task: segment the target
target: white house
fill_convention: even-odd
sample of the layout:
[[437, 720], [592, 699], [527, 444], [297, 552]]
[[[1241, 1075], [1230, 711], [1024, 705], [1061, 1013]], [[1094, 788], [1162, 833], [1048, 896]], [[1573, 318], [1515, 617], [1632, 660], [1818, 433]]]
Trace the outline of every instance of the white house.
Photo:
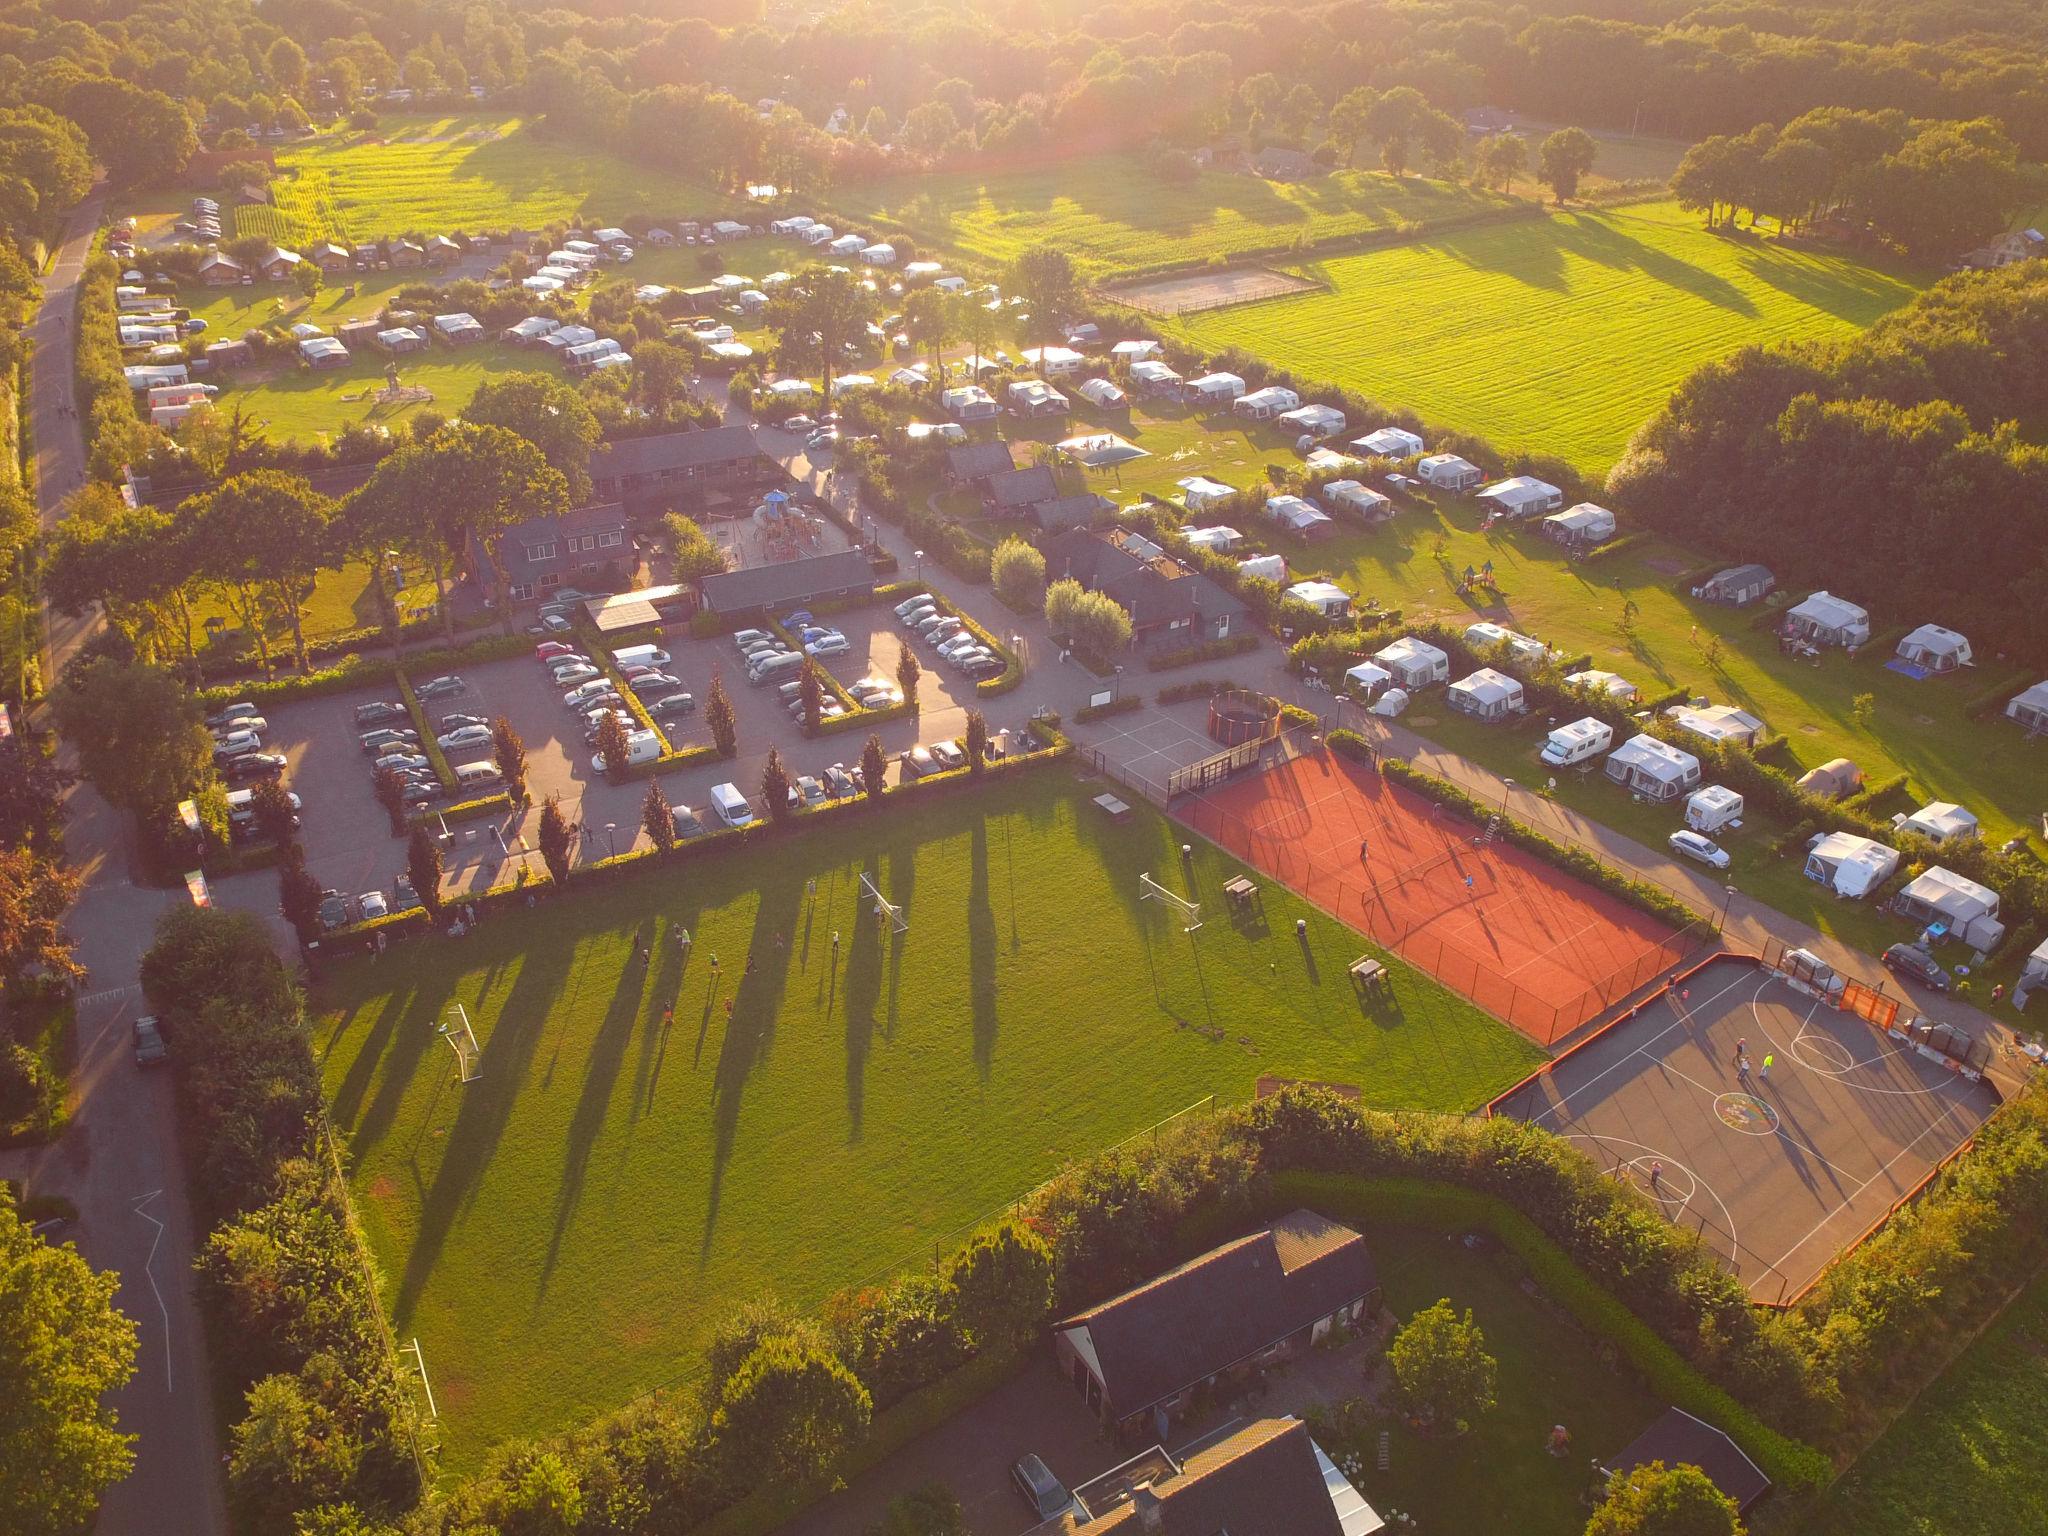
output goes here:
[[1176, 481], [1176, 486], [1182, 493], [1182, 503], [1190, 513], [1199, 513], [1233, 498], [1239, 493], [1232, 487], [1200, 476], [1189, 476]]
[[1445, 453], [1427, 456], [1418, 462], [1415, 472], [1423, 481], [1438, 489], [1461, 493], [1478, 485], [1483, 479], [1483, 472], [1475, 465], [1455, 454]]
[[2021, 724], [2031, 732], [2048, 732], [2048, 680], [2043, 680], [2014, 696], [2008, 703], [2004, 711], [2005, 716]]
[[1803, 872], [1807, 878], [1829, 887], [1844, 899], [1864, 899], [1895, 872], [1901, 859], [1897, 850], [1875, 840], [1842, 831], [1816, 835], [1810, 842]]
[[1096, 407], [1107, 410], [1122, 408], [1128, 403], [1124, 391], [1109, 379], [1098, 377], [1085, 380], [1078, 386], [1078, 393]]
[[1449, 657], [1445, 651], [1422, 640], [1403, 636], [1374, 654], [1373, 659], [1391, 672], [1403, 689], [1411, 690], [1447, 680], [1449, 671]]
[[1296, 391], [1277, 386], [1267, 386], [1239, 395], [1232, 403], [1232, 413], [1247, 419], [1261, 421], [1274, 419], [1283, 413], [1300, 407], [1300, 397]]
[[1566, 683], [1579, 688], [1601, 692], [1619, 701], [1626, 701], [1634, 698], [1637, 693], [1636, 687], [1618, 675], [1604, 670], [1590, 669], [1566, 675]]
[[1393, 673], [1374, 662], [1361, 662], [1349, 668], [1344, 675], [1343, 691], [1365, 702], [1371, 702], [1378, 691], [1393, 680]]
[[1394, 515], [1394, 506], [1389, 498], [1356, 480], [1341, 479], [1325, 483], [1318, 493], [1326, 506], [1333, 512], [1349, 514], [1369, 523], [1385, 521]]
[[943, 409], [957, 421], [966, 422], [992, 419], [1000, 414], [1000, 408], [993, 396], [978, 385], [965, 385], [943, 391], [941, 402]]
[[1299, 496], [1285, 494], [1266, 499], [1265, 511], [1282, 529], [1305, 539], [1318, 539], [1334, 533], [1335, 525], [1330, 516], [1319, 507]]
[[1420, 436], [1407, 430], [1394, 427], [1383, 427], [1353, 442], [1352, 446], [1369, 455], [1398, 459], [1412, 458], [1422, 454], [1426, 445]]
[[1189, 402], [1198, 405], [1215, 405], [1234, 401], [1245, 393], [1245, 381], [1237, 375], [1225, 372], [1216, 372], [1188, 381], [1184, 393]]
[[1525, 475], [1518, 475], [1494, 483], [1478, 493], [1475, 499], [1486, 505], [1491, 515], [1514, 519], [1519, 519], [1556, 512], [1563, 504], [1563, 493], [1558, 487]]
[[1592, 547], [1613, 537], [1617, 527], [1615, 513], [1596, 504], [1582, 502], [1562, 512], [1552, 514], [1544, 518], [1541, 531], [1546, 536], [1572, 550]]
[[1685, 820], [1688, 827], [1703, 833], [1711, 834], [1737, 822], [1743, 814], [1746, 802], [1740, 793], [1723, 785], [1708, 785], [1694, 792], [1687, 798]]
[[1331, 406], [1311, 403], [1286, 411], [1276, 418], [1278, 424], [1302, 436], [1319, 441], [1336, 436], [1346, 429], [1347, 422], [1344, 413]]
[[1469, 626], [1464, 633], [1465, 642], [1476, 650], [1484, 650], [1504, 644], [1515, 659], [1539, 665], [1551, 659], [1552, 651], [1541, 642], [1489, 621], [1479, 621]]
[[1288, 568], [1284, 556], [1277, 554], [1263, 554], [1243, 559], [1238, 562], [1238, 569], [1241, 576], [1269, 581], [1276, 585], [1287, 580]]
[[1909, 815], [1901, 815], [1893, 818], [1893, 826], [1900, 832], [1913, 834], [1937, 843], [1975, 839], [1980, 835], [1979, 820], [1974, 814], [1956, 804], [1947, 802], [1930, 802]]
[[1183, 529], [1183, 536], [1191, 546], [1220, 553], [1228, 553], [1242, 542], [1242, 533], [1224, 524], [1205, 527]]
[[1072, 407], [1066, 396], [1049, 384], [1040, 379], [1013, 380], [1005, 388], [1005, 407], [1013, 414], [1027, 418], [1068, 413]]
[[1968, 638], [1957, 632], [1932, 623], [1921, 625], [1902, 638], [1895, 652], [1899, 660], [1933, 674], [1945, 673], [1972, 664], [1972, 653]]
[[1163, 349], [1158, 341], [1150, 339], [1128, 339], [1119, 341], [1110, 348], [1110, 354], [1113, 359], [1120, 359], [1130, 365], [1159, 357]]
[[1336, 619], [1348, 616], [1351, 610], [1352, 599], [1350, 594], [1334, 584], [1319, 580], [1306, 580], [1290, 586], [1286, 589], [1286, 596], [1310, 606], [1325, 618]]
[[1687, 733], [1718, 745], [1753, 747], [1763, 734], [1765, 723], [1752, 714], [1729, 705], [1701, 707], [1674, 705], [1665, 711], [1666, 717]]
[[1604, 766], [1605, 776], [1640, 797], [1656, 801], [1672, 801], [1699, 784], [1702, 774], [1698, 757], [1650, 735], [1639, 734], [1609, 755]]
[[885, 267], [895, 264], [897, 254], [893, 245], [886, 242], [877, 242], [863, 247], [859, 253], [862, 262], [870, 266]]
[[1047, 346], [1049, 347], [1026, 349], [1022, 355], [1025, 365], [1051, 378], [1063, 377], [1078, 373], [1087, 361], [1082, 353], [1064, 346]]
[[1450, 685], [1447, 696], [1448, 707], [1482, 721], [1491, 722], [1504, 720], [1522, 712], [1526, 705], [1523, 685], [1517, 680], [1490, 668], [1482, 668]]
[[1141, 394], [1149, 396], [1176, 396], [1182, 391], [1184, 383], [1181, 375], [1164, 361], [1150, 359], [1134, 362], [1130, 368], [1130, 378]]
[[1948, 933], [1976, 950], [1989, 951], [2003, 939], [2005, 927], [1998, 920], [1999, 896], [1996, 891], [1940, 866], [1932, 866], [1902, 888], [1892, 903], [1896, 913], [1924, 926], [1944, 925]]
[[1786, 611], [1783, 622], [1783, 633], [1819, 645], [1855, 647], [1870, 639], [1869, 616], [1864, 608], [1820, 590]]

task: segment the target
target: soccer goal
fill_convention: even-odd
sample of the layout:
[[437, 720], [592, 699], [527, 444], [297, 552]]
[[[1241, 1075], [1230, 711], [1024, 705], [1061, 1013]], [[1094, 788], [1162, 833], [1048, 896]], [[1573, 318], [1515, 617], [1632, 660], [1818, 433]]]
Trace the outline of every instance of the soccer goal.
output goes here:
[[456, 1003], [451, 1006], [451, 1018], [438, 1027], [438, 1032], [449, 1044], [457, 1059], [459, 1080], [465, 1083], [473, 1081], [480, 1075], [481, 1051], [463, 1005]]
[[863, 873], [858, 876], [860, 888], [872, 900], [874, 913], [878, 920], [887, 920], [895, 934], [907, 932], [908, 924], [903, 907], [888, 901], [867, 874]]
[[1185, 932], [1192, 933], [1201, 927], [1201, 903], [1187, 899], [1168, 889], [1155, 880], [1146, 872], [1140, 876], [1141, 899], [1161, 901], [1182, 915]]

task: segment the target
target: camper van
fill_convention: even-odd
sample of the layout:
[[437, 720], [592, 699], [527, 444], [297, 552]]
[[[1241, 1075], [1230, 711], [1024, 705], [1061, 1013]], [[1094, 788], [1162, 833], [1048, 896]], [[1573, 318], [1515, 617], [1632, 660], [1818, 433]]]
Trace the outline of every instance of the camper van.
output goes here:
[[1539, 758], [1546, 766], [1561, 767], [1583, 762], [1608, 749], [1613, 739], [1613, 727], [1593, 717], [1586, 717], [1551, 731]]
[[733, 783], [725, 782], [714, 786], [710, 792], [712, 807], [720, 822], [731, 829], [750, 825], [754, 819], [750, 804]]
[[[627, 732], [625, 765], [630, 767], [655, 761], [661, 754], [661, 738], [652, 730], [640, 730]], [[607, 773], [609, 766], [601, 752], [593, 754], [591, 761], [592, 772]]]

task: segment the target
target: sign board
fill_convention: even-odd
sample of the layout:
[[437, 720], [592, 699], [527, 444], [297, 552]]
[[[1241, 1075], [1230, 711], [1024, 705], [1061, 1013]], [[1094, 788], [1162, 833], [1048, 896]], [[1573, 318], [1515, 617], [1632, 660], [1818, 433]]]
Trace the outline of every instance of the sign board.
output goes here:
[[200, 818], [194, 801], [188, 798], [180, 802], [177, 808], [179, 818], [188, 831], [197, 834], [201, 829]]
[[194, 906], [200, 908], [209, 908], [211, 904], [210, 894], [205, 876], [202, 871], [195, 870], [186, 873], [184, 878]]
[[1089, 708], [1099, 708], [1104, 707], [1113, 702], [1115, 696], [1113, 690], [1101, 690], [1090, 695]]

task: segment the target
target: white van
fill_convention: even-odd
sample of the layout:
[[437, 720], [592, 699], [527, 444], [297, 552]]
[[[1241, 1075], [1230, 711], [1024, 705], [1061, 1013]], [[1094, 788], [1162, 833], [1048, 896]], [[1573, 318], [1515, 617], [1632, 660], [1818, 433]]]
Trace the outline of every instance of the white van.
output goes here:
[[749, 681], [756, 685], [787, 680], [799, 672], [805, 659], [800, 652], [782, 652], [762, 659], [749, 668]]
[[1613, 739], [1613, 726], [1592, 717], [1586, 717], [1551, 731], [1540, 755], [1540, 761], [1547, 766], [1560, 767], [1579, 763], [1607, 750]]
[[710, 793], [712, 809], [722, 823], [728, 828], [738, 828], [752, 823], [754, 818], [751, 806], [745, 796], [730, 781], [713, 786]]
[[[661, 745], [659, 736], [651, 730], [629, 731], [626, 738], [627, 747], [625, 765], [630, 767], [655, 761], [660, 755]], [[592, 772], [603, 773], [609, 770], [602, 752], [593, 754], [591, 764]]]
[[479, 760], [454, 766], [453, 770], [458, 786], [464, 789], [479, 789], [501, 785], [504, 781], [503, 772], [494, 761]]
[[613, 662], [622, 668], [633, 665], [666, 666], [672, 660], [669, 653], [652, 644], [643, 644], [617, 650], [612, 653]]

